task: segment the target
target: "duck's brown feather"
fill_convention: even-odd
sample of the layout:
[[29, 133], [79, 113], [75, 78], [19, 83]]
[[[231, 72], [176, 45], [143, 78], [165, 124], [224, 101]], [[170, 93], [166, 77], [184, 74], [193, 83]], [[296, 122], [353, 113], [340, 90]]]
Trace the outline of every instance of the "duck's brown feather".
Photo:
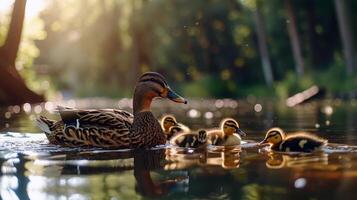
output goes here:
[[[133, 121], [133, 117], [125, 111], [115, 110], [61, 110], [60, 113], [64, 120], [62, 121], [55, 122], [44, 117], [40, 117], [39, 120], [40, 120], [48, 125], [50, 133], [45, 133], [51, 144], [58, 144], [64, 146], [91, 146], [98, 147], [121, 148], [126, 148], [151, 147], [160, 144], [165, 144], [165, 137], [158, 122], [151, 112], [144, 112], [136, 114], [137, 120]], [[147, 124], [151, 124], [151, 126], [147, 126]], [[79, 124], [76, 123], [78, 119]]]

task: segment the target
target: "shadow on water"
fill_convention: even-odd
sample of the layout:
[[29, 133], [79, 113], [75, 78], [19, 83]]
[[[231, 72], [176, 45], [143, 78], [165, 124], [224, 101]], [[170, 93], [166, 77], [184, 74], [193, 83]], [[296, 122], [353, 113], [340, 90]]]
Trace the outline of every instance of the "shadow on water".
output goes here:
[[[1, 199], [140, 199], [144, 197], [171, 199], [303, 199], [307, 198], [318, 199], [349, 199], [355, 197], [355, 186], [357, 182], [357, 150], [356, 123], [356, 102], [316, 102], [295, 108], [289, 108], [268, 102], [247, 101], [238, 103], [231, 100], [216, 100], [212, 101], [194, 101], [191, 106], [174, 108], [169, 104], [154, 105], [155, 114], [159, 117], [163, 113], [173, 113], [180, 121], [194, 128], [208, 127], [216, 127], [222, 117], [234, 117], [238, 119], [241, 127], [248, 135], [244, 144], [233, 149], [226, 149], [210, 146], [206, 149], [175, 148], [170, 146], [144, 151], [73, 148], [65, 148], [48, 144], [45, 135], [26, 132], [39, 132], [32, 121], [37, 113], [34, 108], [26, 111], [14, 112], [14, 107], [8, 108], [1, 112], [0, 125], [4, 131], [0, 135], [0, 162], [1, 166], [0, 191]], [[301, 130], [309, 131], [328, 139], [330, 143], [322, 152], [311, 154], [285, 154], [269, 152], [266, 148], [257, 148], [255, 143], [264, 137], [264, 132], [272, 126], [279, 126], [290, 132]], [[109, 107], [115, 107], [113, 103], [100, 104]], [[77, 107], [88, 107], [88, 104], [83, 105], [77, 102]], [[44, 106], [42, 113], [47, 112]]]

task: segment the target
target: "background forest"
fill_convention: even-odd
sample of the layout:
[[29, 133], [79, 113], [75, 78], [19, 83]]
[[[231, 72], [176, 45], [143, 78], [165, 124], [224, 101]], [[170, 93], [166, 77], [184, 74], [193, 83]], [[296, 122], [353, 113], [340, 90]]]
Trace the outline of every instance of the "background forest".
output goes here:
[[[284, 98], [315, 85], [326, 90], [328, 95], [334, 97], [350, 97], [356, 94], [357, 83], [356, 70], [356, 45], [357, 13], [352, 11], [357, 9], [357, 1], [347, 0], [273, 0], [266, 1], [251, 0], [104, 0], [27, 0], [24, 30], [16, 64], [16, 68], [31, 89], [52, 99], [60, 97], [90, 97], [94, 96], [117, 97], [130, 96], [138, 76], [147, 70], [162, 72], [176, 89], [186, 97], [226, 97], [237, 98], [249, 95]], [[0, 42], [4, 42], [10, 21], [12, 0], [0, 4]]]

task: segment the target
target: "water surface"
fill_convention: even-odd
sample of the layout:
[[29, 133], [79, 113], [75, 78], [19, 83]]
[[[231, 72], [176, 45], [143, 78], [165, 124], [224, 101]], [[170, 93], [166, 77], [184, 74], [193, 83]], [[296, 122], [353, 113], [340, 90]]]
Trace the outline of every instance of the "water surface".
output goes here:
[[[146, 151], [64, 148], [48, 144], [44, 135], [35, 127], [34, 120], [37, 114], [41, 114], [56, 117], [55, 113], [50, 112], [58, 103], [48, 103], [41, 105], [22, 105], [0, 109], [0, 162], [1, 166], [0, 191], [1, 199], [139, 199], [150, 197], [169, 199], [315, 199], [352, 199], [356, 197], [357, 174], [357, 133], [357, 100], [345, 101], [340, 100], [312, 102], [291, 108], [287, 107], [284, 102], [262, 101], [252, 98], [242, 101], [226, 100], [192, 100], [188, 106], [159, 101], [153, 105], [154, 114], [158, 117], [165, 113], [174, 114], [178, 120], [194, 128], [211, 128], [217, 126], [222, 118], [231, 117], [238, 119], [241, 127], [247, 134], [247, 143], [234, 149], [226, 150], [210, 147], [206, 150], [196, 150], [170, 147], [168, 146]], [[288, 154], [270, 153], [268, 149], [255, 147], [255, 142], [263, 139], [265, 131], [273, 126], [280, 126], [288, 132], [307, 131], [329, 140], [330, 145], [321, 152], [310, 154]], [[130, 100], [125, 99], [118, 101], [95, 99], [89, 100], [59, 102], [58, 104], [83, 108], [101, 108], [120, 107], [130, 111]]]

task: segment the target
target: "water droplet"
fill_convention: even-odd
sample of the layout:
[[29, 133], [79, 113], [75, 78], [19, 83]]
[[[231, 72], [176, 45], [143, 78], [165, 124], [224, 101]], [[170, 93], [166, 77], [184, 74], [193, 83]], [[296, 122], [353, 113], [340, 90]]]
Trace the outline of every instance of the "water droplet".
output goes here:
[[215, 106], [218, 108], [222, 108], [224, 105], [224, 101], [222, 100], [216, 100], [215, 102]]
[[261, 112], [262, 110], [262, 105], [260, 104], [255, 104], [254, 108], [255, 112]]
[[330, 121], [328, 120], [326, 120], [325, 123], [328, 127], [330, 125]]
[[36, 105], [34, 108], [34, 112], [37, 114], [40, 114], [42, 111], [42, 107], [40, 105]]
[[205, 118], [208, 119], [212, 119], [213, 117], [213, 113], [211, 112], [206, 112], [204, 115]]
[[315, 128], [319, 128], [320, 126], [320, 124], [316, 123], [315, 126]]
[[16, 112], [16, 114], [20, 112], [21, 110], [20, 106], [16, 105], [12, 107], [14, 108], [12, 109], [15, 114]]
[[324, 113], [327, 115], [332, 115], [333, 113], [333, 108], [330, 106], [325, 106], [322, 111]]
[[196, 109], [192, 109], [188, 111], [188, 116], [191, 118], [196, 118], [200, 117], [201, 113], [197, 110]]
[[296, 179], [294, 184], [295, 188], [304, 188], [305, 187], [307, 182], [305, 178], [300, 178]]
[[6, 119], [12, 118], [11, 117], [11, 113], [10, 112], [6, 112], [4, 115]]
[[31, 111], [31, 104], [27, 103], [23, 104], [23, 109], [26, 113], [30, 113]]
[[51, 102], [46, 102], [44, 106], [47, 111], [53, 111], [54, 109], [54, 104]]

